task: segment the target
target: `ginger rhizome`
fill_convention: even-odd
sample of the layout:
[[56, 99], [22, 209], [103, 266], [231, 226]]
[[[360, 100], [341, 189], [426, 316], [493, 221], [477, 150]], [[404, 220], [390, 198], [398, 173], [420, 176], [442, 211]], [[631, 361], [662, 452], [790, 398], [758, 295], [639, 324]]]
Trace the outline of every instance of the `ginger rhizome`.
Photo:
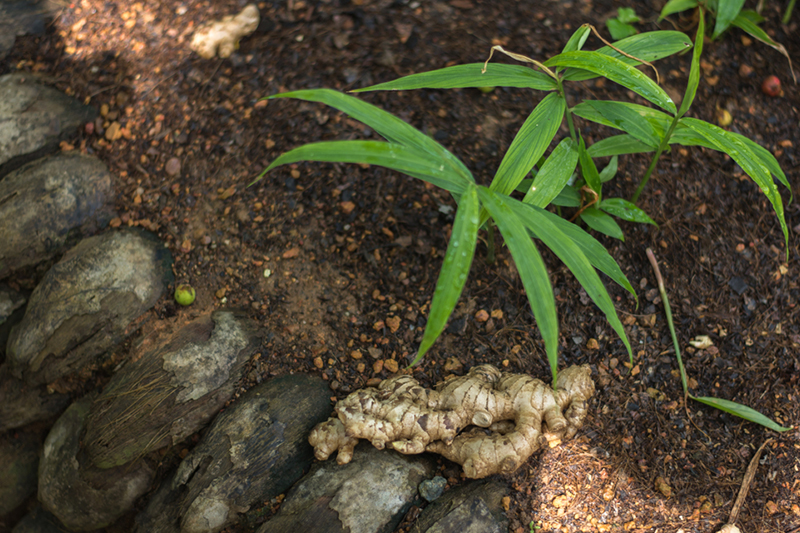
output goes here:
[[495, 473], [511, 473], [521, 466], [548, 439], [570, 439], [582, 425], [586, 412], [586, 401], [595, 393], [589, 365], [571, 367], [560, 372], [556, 390], [539, 380], [523, 374], [502, 373], [492, 365], [480, 365], [472, 368], [466, 376], [449, 379], [436, 385], [434, 390], [424, 389], [412, 376], [400, 375], [385, 380], [376, 388], [367, 388], [354, 392], [336, 404], [334, 417], [314, 428], [309, 438], [318, 459], [325, 460], [338, 449], [337, 460], [342, 465], [352, 460], [353, 449], [360, 439], [369, 440], [378, 450], [388, 447], [405, 454], [417, 454], [426, 451], [437, 453], [462, 465], [468, 478], [482, 478]]
[[225, 17], [220, 20], [203, 24], [197, 30], [193, 36], [190, 48], [206, 59], [212, 59], [217, 55], [222, 58], [227, 58], [238, 48], [240, 39], [254, 32], [258, 27], [260, 20], [258, 8], [253, 4], [248, 4], [238, 15]]

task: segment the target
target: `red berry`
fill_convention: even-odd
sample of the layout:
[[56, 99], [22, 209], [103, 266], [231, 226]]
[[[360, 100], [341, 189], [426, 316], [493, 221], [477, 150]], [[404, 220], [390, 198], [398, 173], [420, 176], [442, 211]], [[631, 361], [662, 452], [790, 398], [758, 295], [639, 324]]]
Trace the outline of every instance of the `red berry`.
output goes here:
[[766, 78], [763, 82], [761, 88], [763, 93], [767, 95], [773, 97], [778, 97], [781, 93], [781, 84], [779, 79], [776, 76], [772, 75]]

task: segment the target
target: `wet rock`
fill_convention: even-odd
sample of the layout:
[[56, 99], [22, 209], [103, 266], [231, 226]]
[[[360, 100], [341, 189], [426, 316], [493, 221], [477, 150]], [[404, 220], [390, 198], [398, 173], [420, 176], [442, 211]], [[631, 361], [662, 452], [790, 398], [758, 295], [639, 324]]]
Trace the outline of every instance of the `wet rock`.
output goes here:
[[331, 461], [319, 463], [291, 489], [277, 515], [258, 529], [257, 533], [294, 533], [298, 531], [309, 533], [333, 532], [340, 533], [387, 533], [393, 531], [407, 510], [417, 498], [417, 487], [422, 480], [430, 477], [433, 473], [433, 463], [427, 456], [405, 456], [393, 451], [375, 449], [367, 443], [363, 443], [356, 448], [352, 461], [344, 466]]
[[68, 406], [70, 399], [68, 395], [46, 391], [45, 387], [28, 385], [11, 375], [7, 363], [0, 367], [0, 431], [22, 427], [37, 421], [54, 418]]
[[22, 74], [16, 73], [0, 76], [0, 177], [23, 164], [42, 156], [55, 149], [60, 141], [76, 133], [79, 126], [94, 119], [97, 113], [93, 108], [85, 105], [53, 88], [43, 85], [43, 78], [28, 73]]
[[312, 462], [313, 451], [307, 440], [308, 434], [315, 425], [325, 420], [330, 414], [330, 390], [322, 379], [301, 374], [277, 377], [254, 387], [216, 418], [203, 439], [184, 460], [173, 477], [157, 492], [137, 519], [136, 531], [143, 533], [183, 533], [216, 532], [237, 521], [237, 515], [284, 492], [299, 479]]
[[167, 445], [175, 445], [204, 426], [233, 395], [235, 385], [240, 379], [244, 365], [261, 343], [257, 326], [239, 311], [218, 310], [211, 314], [194, 320], [168, 336], [156, 347], [140, 355], [134, 354], [131, 361], [113, 376], [92, 408], [83, 440], [86, 457], [96, 468], [107, 469], [119, 466]]
[[0, 364], [4, 360], [6, 347], [7, 342], [11, 327], [20, 321], [24, 313], [24, 305], [27, 297], [4, 284], [0, 284]]
[[502, 498], [507, 494], [507, 487], [502, 483], [495, 480], [468, 483], [447, 492], [424, 510], [408, 533], [504, 533], [508, 531], [508, 521], [503, 511]]
[[170, 252], [151, 234], [131, 228], [84, 239], [51, 268], [33, 292], [22, 321], [12, 329], [7, 348], [7, 361], [14, 376], [31, 385], [49, 383], [92, 366], [100, 355], [131, 333], [131, 323], [155, 304], [172, 280]]
[[114, 215], [113, 209], [114, 195], [111, 176], [104, 164], [96, 158], [73, 153], [66, 153], [40, 159], [17, 169], [0, 181], [0, 279], [6, 276], [13, 270], [38, 263], [51, 258], [82, 236], [89, 236], [106, 226]]
[[0, 437], [0, 517], [8, 514], [17, 508], [31, 495], [35, 492], [39, 457], [40, 437], [34, 433], [22, 432], [17, 434], [9, 433]]
[[13, 529], [10, 533], [63, 533], [63, 530], [54, 516], [37, 506], [23, 518]]
[[0, 4], [0, 60], [4, 58], [14, 46], [16, 37], [31, 34], [44, 34], [46, 20], [52, 18], [58, 7], [55, 3], [48, 0], [2, 0]]
[[147, 490], [155, 475], [154, 469], [144, 460], [139, 460], [127, 465], [99, 473], [91, 472], [87, 475], [85, 463], [80, 453], [81, 438], [94, 397], [88, 396], [71, 405], [57, 421], [46, 438], [40, 465], [38, 481], [39, 485], [38, 496], [42, 506], [56, 517], [69, 531], [89, 531], [110, 525], [121, 516], [132, 509], [136, 499]]

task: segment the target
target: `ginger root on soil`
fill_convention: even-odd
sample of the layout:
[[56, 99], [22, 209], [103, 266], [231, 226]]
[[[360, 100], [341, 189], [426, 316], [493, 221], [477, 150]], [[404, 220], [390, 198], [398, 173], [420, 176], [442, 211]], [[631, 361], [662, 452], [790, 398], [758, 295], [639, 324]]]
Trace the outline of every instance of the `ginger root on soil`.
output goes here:
[[258, 8], [253, 4], [248, 4], [240, 13], [234, 16], [227, 16], [218, 21], [214, 21], [203, 24], [199, 27], [193, 36], [190, 48], [206, 59], [212, 59], [217, 55], [221, 58], [227, 58], [238, 48], [240, 39], [254, 32], [259, 25], [260, 19]]
[[385, 380], [376, 388], [368, 388], [357, 391], [337, 403], [335, 409], [336, 416], [314, 428], [308, 438], [318, 459], [325, 460], [338, 449], [337, 462], [344, 465], [352, 459], [353, 449], [360, 439], [368, 440], [378, 449], [388, 447], [405, 454], [417, 454], [426, 451], [437, 453], [463, 466], [467, 478], [482, 478], [495, 473], [512, 473], [549, 439], [567, 439], [572, 437], [582, 425], [586, 412], [586, 401], [595, 393], [589, 365], [569, 367], [560, 373], [556, 390], [541, 381], [522, 374], [502, 373], [492, 365], [480, 365], [472, 368], [466, 376], [450, 379], [436, 385], [434, 390], [424, 389], [412, 376], [400, 375]]

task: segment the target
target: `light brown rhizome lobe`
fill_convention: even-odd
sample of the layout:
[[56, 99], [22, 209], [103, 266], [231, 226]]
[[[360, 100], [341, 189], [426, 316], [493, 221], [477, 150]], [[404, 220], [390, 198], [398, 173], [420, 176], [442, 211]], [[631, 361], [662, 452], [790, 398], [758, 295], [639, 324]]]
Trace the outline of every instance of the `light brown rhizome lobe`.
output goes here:
[[434, 390], [424, 389], [412, 376], [400, 375], [385, 380], [376, 388], [367, 388], [354, 392], [336, 404], [334, 417], [314, 428], [308, 438], [318, 459], [325, 460], [338, 449], [337, 462], [344, 465], [352, 459], [353, 449], [360, 439], [369, 440], [377, 449], [390, 448], [405, 454], [434, 452], [462, 465], [467, 478], [481, 478], [497, 473], [512, 473], [548, 440], [572, 438], [581, 426], [586, 414], [586, 401], [595, 393], [589, 365], [570, 367], [559, 373], [556, 390], [541, 381], [524, 374], [503, 373], [492, 365], [479, 365], [471, 369], [467, 375], [446, 380], [436, 385]]

